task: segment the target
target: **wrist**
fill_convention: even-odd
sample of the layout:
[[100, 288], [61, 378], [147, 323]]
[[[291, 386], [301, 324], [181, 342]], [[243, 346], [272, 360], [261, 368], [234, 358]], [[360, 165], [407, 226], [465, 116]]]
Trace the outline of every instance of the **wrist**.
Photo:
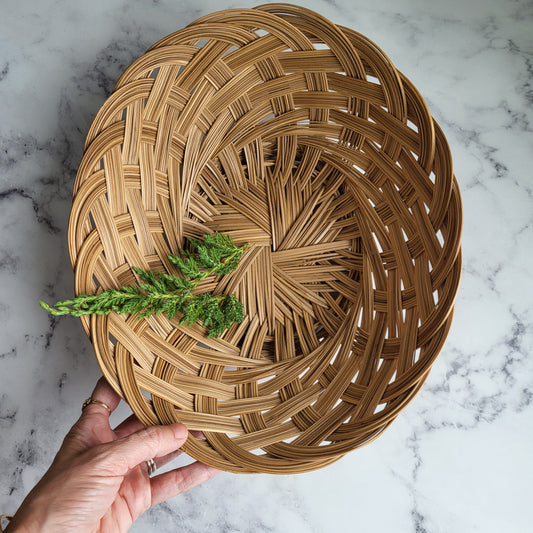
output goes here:
[[45, 533], [51, 530], [46, 527], [45, 523], [47, 520], [47, 504], [39, 505], [39, 503], [34, 501], [30, 494], [28, 498], [24, 501], [10, 521], [6, 528], [4, 529], [4, 533]]
[[7, 525], [6, 529], [0, 530], [4, 533], [38, 533], [41, 531], [39, 525], [28, 517], [24, 516], [20, 516], [14, 515], [11, 519]]

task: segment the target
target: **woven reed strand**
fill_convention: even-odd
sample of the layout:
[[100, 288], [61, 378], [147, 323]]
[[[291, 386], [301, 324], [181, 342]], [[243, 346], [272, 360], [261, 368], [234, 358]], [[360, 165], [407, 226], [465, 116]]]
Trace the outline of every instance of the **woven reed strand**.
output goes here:
[[235, 294], [245, 305], [246, 319], [217, 339], [206, 338], [200, 325], [185, 327], [162, 316], [143, 319], [115, 315], [82, 317], [104, 375], [146, 425], [179, 422], [204, 433], [205, 439], [190, 437], [184, 450], [198, 460], [231, 472], [299, 473], [323, 467], [379, 436], [421, 388], [447, 337], [461, 270], [461, 202], [447, 141], [416, 89], [375, 44], [352, 30], [333, 24], [313, 11], [295, 6], [271, 4], [252, 9], [222, 11], [202, 18], [157, 43], [126, 70], [93, 122], [76, 179], [69, 231], [69, 244], [77, 294], [138, 283], [131, 266], [176, 272], [166, 257], [183, 246], [185, 237], [199, 237], [212, 231], [229, 233], [237, 243], [251, 243], [236, 272], [221, 278], [208, 278], [201, 290]]

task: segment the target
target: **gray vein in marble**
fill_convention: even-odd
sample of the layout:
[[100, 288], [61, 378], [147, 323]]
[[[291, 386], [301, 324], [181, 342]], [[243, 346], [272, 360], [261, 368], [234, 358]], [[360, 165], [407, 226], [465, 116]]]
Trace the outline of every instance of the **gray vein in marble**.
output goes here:
[[2, 82], [7, 76], [9, 72], [9, 62], [6, 62], [0, 71], [0, 82]]
[[14, 347], [0, 353], [0, 359], [5, 359], [10, 357], [15, 358], [17, 355], [17, 349]]
[[63, 372], [59, 378], [57, 384], [58, 389], [60, 394], [61, 394], [65, 385], [68, 380], [68, 374], [65, 372]]
[[420, 453], [419, 438], [421, 434], [418, 430], [411, 432], [409, 437], [405, 439], [405, 447], [410, 452], [412, 463], [410, 466], [409, 479], [403, 476], [393, 468], [390, 469], [392, 475], [402, 483], [407, 488], [411, 502], [411, 508], [409, 514], [411, 522], [411, 530], [417, 533], [429, 533], [424, 524], [426, 520], [419, 503], [419, 491], [417, 487], [419, 471], [423, 466], [423, 461]]
[[[438, 117], [438, 123], [445, 128], [447, 132], [453, 132], [456, 138], [458, 143], [467, 148], [474, 146], [480, 155], [480, 162], [489, 164], [493, 171], [493, 177], [500, 178], [506, 178], [508, 173], [508, 168], [504, 161], [496, 158], [498, 151], [498, 147], [492, 146], [482, 141], [480, 136], [484, 133], [480, 127], [476, 126], [468, 129], [461, 125], [445, 119], [444, 115], [441, 111], [437, 113], [433, 110], [439, 109], [436, 103], [427, 99], [428, 106], [434, 111], [433, 115]], [[459, 176], [461, 183], [466, 182], [462, 188], [464, 192], [468, 191], [472, 186], [481, 184], [479, 179], [473, 180], [471, 179], [467, 181], [465, 177]], [[486, 110], [479, 109], [480, 114]]]
[[523, 388], [520, 392], [519, 401], [515, 408], [518, 413], [524, 412], [527, 408], [531, 406], [533, 401], [533, 390], [530, 388]]
[[[425, 387], [424, 394], [431, 395], [436, 413], [431, 413], [425, 408], [418, 412], [417, 421], [411, 434], [404, 442], [410, 452], [412, 460], [409, 480], [392, 470], [393, 475], [402, 481], [410, 493], [412, 501], [411, 517], [413, 530], [422, 533], [426, 533], [431, 530], [419, 501], [424, 495], [419, 484], [419, 473], [424, 464], [419, 444], [426, 434], [444, 429], [474, 430], [482, 424], [493, 424], [501, 417], [510, 411], [520, 413], [530, 406], [533, 399], [533, 379], [530, 372], [523, 378], [523, 365], [527, 363], [533, 337], [533, 327], [529, 315], [521, 316], [510, 310], [514, 322], [508, 333], [491, 351], [497, 351], [499, 347], [505, 350], [505, 355], [501, 358], [495, 358], [488, 354], [467, 354], [459, 350], [447, 349], [448, 369], [444, 378], [437, 384]], [[491, 381], [501, 376], [504, 382], [503, 386], [496, 386], [493, 393], [485, 394], [477, 389], [476, 376], [486, 374]], [[457, 407], [472, 414], [469, 421], [458, 421], [457, 411], [451, 410], [444, 414], [439, 408], [439, 404], [445, 401], [454, 403]], [[455, 377], [463, 381], [462, 385], [454, 387], [462, 392], [461, 398], [449, 398], [454, 395], [449, 385]], [[473, 361], [480, 358], [488, 364], [477, 368]], [[521, 376], [525, 384], [519, 385], [517, 376]]]
[[35, 441], [35, 429], [30, 429], [26, 436], [20, 442], [19, 440], [11, 453], [11, 462], [16, 465], [16, 468], [12, 471], [8, 482], [7, 493], [11, 495], [23, 488], [23, 483], [22, 476], [24, 471], [27, 467], [35, 465], [40, 459], [40, 455], [37, 449]]
[[30, 430], [28, 438], [23, 441], [24, 442], [19, 443], [14, 452], [16, 456], [17, 463], [26, 466], [31, 466], [35, 464], [39, 459], [39, 455], [37, 450], [35, 444], [34, 436], [35, 430]]
[[[416, 481], [416, 473], [420, 464], [416, 445], [418, 437], [421, 433], [446, 428], [469, 430], [475, 429], [482, 423], [494, 423], [500, 416], [509, 411], [520, 412], [530, 405], [533, 395], [533, 378], [530, 373], [519, 372], [520, 368], [527, 364], [533, 336], [533, 325], [528, 317], [519, 316], [512, 312], [514, 323], [507, 336], [494, 346], [493, 351], [504, 350], [503, 358], [495, 358], [489, 354], [469, 354], [453, 349], [447, 350], [447, 356], [450, 360], [445, 377], [440, 383], [425, 387], [425, 393], [433, 395], [433, 403], [436, 413], [430, 413], [426, 410], [419, 412], [422, 423], [418, 423], [413, 436], [407, 441], [415, 459], [415, 465], [413, 469], [413, 480]], [[492, 394], [486, 394], [478, 389], [476, 376], [486, 375], [489, 379], [497, 381], [504, 380], [502, 386], [498, 386]], [[442, 402], [455, 403], [458, 409], [471, 414], [470, 419], [459, 421], [456, 411], [449, 411], [450, 418], [438, 408]], [[461, 380], [462, 384], [454, 387], [462, 392], [462, 397], [449, 399], [452, 392], [450, 385], [455, 378]], [[473, 363], [476, 358], [487, 362], [481, 368]], [[514, 398], [517, 388], [520, 392], [518, 399]], [[464, 374], [466, 367], [470, 369], [468, 374]], [[452, 360], [450, 355], [456, 355]]]
[[3, 249], [5, 250], [0, 250], [0, 271], [6, 271], [11, 274], [16, 275], [17, 271], [20, 266], [20, 258], [13, 255], [7, 250]]
[[18, 464], [9, 477], [11, 481], [7, 490], [7, 494], [11, 496], [21, 487], [23, 486], [22, 482], [22, 478], [23, 468], [20, 466]]
[[21, 188], [12, 188], [0, 192], [0, 202], [7, 200], [12, 200], [15, 196], [30, 201], [37, 220], [39, 224], [43, 224], [51, 233], [59, 233], [61, 230], [48, 216], [42, 213], [41, 203], [37, 201], [34, 197], [25, 190]]
[[49, 323], [49, 327], [47, 331], [41, 336], [44, 338], [44, 342], [42, 346], [45, 351], [49, 349], [57, 327], [59, 323], [60, 318], [52, 316], [49, 316], [48, 319]]
[[[10, 398], [5, 394], [0, 395], [0, 428], [7, 429], [12, 426], [16, 421], [17, 412], [18, 412], [17, 408], [12, 405]], [[0, 354], [0, 358], [2, 357]]]
[[[87, 82], [95, 84], [103, 93], [106, 99], [110, 95], [118, 78], [131, 62], [141, 55], [147, 47], [139, 41], [139, 35], [133, 35], [128, 32], [126, 35], [127, 39], [114, 40], [99, 52], [92, 68], [86, 71], [86, 76], [82, 76], [76, 80], [79, 83]], [[85, 90], [88, 88], [83, 86], [79, 87]]]
[[428, 531], [424, 525], [424, 523], [426, 520], [425, 516], [418, 511], [415, 505], [411, 512], [411, 517], [413, 521], [413, 526], [415, 533], [428, 533]]

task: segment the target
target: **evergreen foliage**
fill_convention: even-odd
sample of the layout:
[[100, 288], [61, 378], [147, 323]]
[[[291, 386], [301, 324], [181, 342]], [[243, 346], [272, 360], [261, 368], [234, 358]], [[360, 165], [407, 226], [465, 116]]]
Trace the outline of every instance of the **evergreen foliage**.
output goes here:
[[180, 313], [180, 325], [200, 322], [207, 328], [209, 337], [218, 337], [234, 323], [240, 323], [244, 317], [243, 304], [233, 295], [215, 295], [208, 293], [192, 294], [200, 282], [212, 275], [218, 276], [230, 273], [236, 269], [247, 246], [237, 247], [229, 235], [218, 233], [205, 235], [203, 240], [189, 239], [190, 249], [181, 249], [179, 255], [169, 255], [169, 260], [180, 269], [181, 275], [170, 274], [165, 272], [146, 271], [137, 267], [132, 267], [141, 281], [138, 286], [110, 289], [97, 294], [83, 294], [71, 299], [59, 301], [53, 307], [41, 301], [40, 305], [53, 315], [69, 315], [78, 317], [93, 314], [104, 315], [114, 312], [121, 314], [131, 314], [138, 313], [140, 319], [153, 315], [165, 313], [170, 320]]

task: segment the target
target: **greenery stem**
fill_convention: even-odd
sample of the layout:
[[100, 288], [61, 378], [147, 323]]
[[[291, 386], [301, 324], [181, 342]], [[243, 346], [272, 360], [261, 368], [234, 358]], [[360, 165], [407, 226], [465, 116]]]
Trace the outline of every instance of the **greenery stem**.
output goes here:
[[244, 315], [242, 303], [232, 295], [192, 294], [203, 280], [212, 275], [223, 275], [235, 270], [247, 246], [237, 247], [229, 235], [216, 233], [204, 235], [204, 241], [189, 239], [192, 251], [181, 250], [181, 255], [168, 255], [169, 259], [181, 272], [181, 276], [160, 272], [145, 271], [137, 267], [132, 267], [143, 282], [137, 286], [111, 289], [95, 294], [82, 294], [68, 300], [59, 301], [52, 307], [41, 301], [41, 306], [53, 315], [63, 315], [80, 316], [94, 314], [103, 315], [113, 312], [124, 314], [139, 313], [139, 319], [164, 312], [171, 321], [178, 312], [182, 315], [180, 324], [201, 322], [208, 330], [208, 336], [218, 336], [233, 323], [241, 322]]

